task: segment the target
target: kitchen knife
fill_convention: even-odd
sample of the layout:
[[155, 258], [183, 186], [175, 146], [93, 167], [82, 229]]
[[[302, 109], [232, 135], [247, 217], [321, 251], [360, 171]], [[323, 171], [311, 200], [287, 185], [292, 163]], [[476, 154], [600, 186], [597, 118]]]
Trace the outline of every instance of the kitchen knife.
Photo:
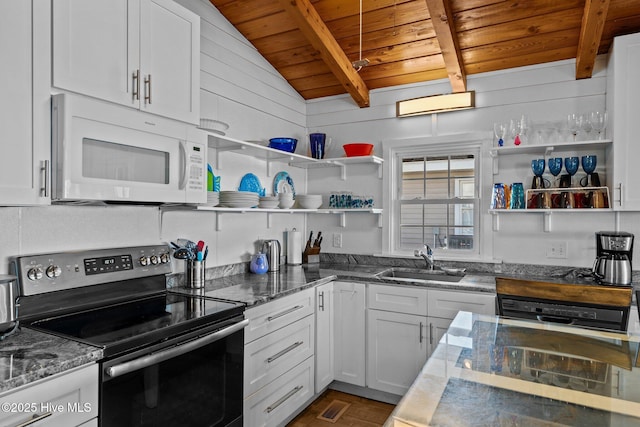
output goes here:
[[321, 236], [319, 240], [318, 239], [317, 247], [320, 248], [323, 238]]
[[320, 242], [322, 232], [320, 231], [317, 236], [313, 244], [314, 248], [315, 247], [319, 246], [319, 240]]
[[311, 246], [312, 241], [313, 231], [311, 231], [309, 237], [309, 238], [306, 244], [306, 248], [310, 248]]

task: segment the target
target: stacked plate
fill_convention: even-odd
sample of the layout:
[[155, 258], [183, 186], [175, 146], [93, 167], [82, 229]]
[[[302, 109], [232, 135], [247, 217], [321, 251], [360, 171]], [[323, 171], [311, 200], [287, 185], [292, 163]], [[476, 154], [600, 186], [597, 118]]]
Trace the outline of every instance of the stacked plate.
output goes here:
[[244, 191], [220, 191], [220, 205], [223, 206], [233, 208], [249, 208], [257, 206], [259, 202], [259, 197], [257, 193]]
[[259, 198], [259, 203], [258, 208], [273, 209], [278, 208], [279, 204], [279, 199], [278, 197], [268, 196], [263, 196]]
[[220, 200], [219, 199], [220, 193], [215, 191], [207, 191], [207, 205], [213, 207], [214, 207], [218, 205]]
[[306, 194], [296, 194], [296, 200], [300, 208], [305, 209], [317, 209], [321, 207], [322, 203], [322, 195]]

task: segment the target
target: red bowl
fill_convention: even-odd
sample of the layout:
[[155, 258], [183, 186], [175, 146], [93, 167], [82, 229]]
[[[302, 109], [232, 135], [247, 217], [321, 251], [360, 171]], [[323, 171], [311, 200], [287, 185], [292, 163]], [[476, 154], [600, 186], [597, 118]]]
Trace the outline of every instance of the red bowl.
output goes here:
[[343, 147], [347, 157], [362, 156], [368, 156], [372, 155], [373, 151], [374, 145], [369, 143], [351, 143], [347, 144], [344, 144]]

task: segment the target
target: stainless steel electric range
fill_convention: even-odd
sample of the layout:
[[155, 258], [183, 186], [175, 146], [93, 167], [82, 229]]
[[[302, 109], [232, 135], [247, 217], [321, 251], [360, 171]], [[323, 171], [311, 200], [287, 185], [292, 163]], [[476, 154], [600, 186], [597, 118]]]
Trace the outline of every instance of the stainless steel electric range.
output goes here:
[[248, 322], [244, 317], [244, 304], [170, 292], [166, 288], [166, 275], [172, 271], [169, 247], [164, 245], [145, 246], [44, 254], [17, 257], [11, 261], [13, 274], [17, 275], [21, 290], [19, 318], [22, 325], [103, 348], [104, 357], [100, 362], [100, 425], [105, 427], [175, 425], [203, 426], [242, 426], [242, 401], [244, 328]]

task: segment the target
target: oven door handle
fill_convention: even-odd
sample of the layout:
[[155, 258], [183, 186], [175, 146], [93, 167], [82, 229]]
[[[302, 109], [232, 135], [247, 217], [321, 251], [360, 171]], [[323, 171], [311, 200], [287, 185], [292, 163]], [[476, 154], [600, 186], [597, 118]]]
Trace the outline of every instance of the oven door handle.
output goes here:
[[548, 322], [564, 324], [568, 325], [572, 325], [575, 323], [575, 319], [573, 319], [558, 317], [542, 315], [537, 315], [536, 317], [538, 321], [543, 322]]
[[153, 365], [184, 354], [226, 337], [246, 327], [249, 323], [249, 318], [244, 320], [231, 326], [183, 344], [178, 345], [169, 349], [150, 354], [146, 356], [123, 363], [115, 365], [105, 369], [105, 374], [110, 377], [113, 378], [148, 367]]

